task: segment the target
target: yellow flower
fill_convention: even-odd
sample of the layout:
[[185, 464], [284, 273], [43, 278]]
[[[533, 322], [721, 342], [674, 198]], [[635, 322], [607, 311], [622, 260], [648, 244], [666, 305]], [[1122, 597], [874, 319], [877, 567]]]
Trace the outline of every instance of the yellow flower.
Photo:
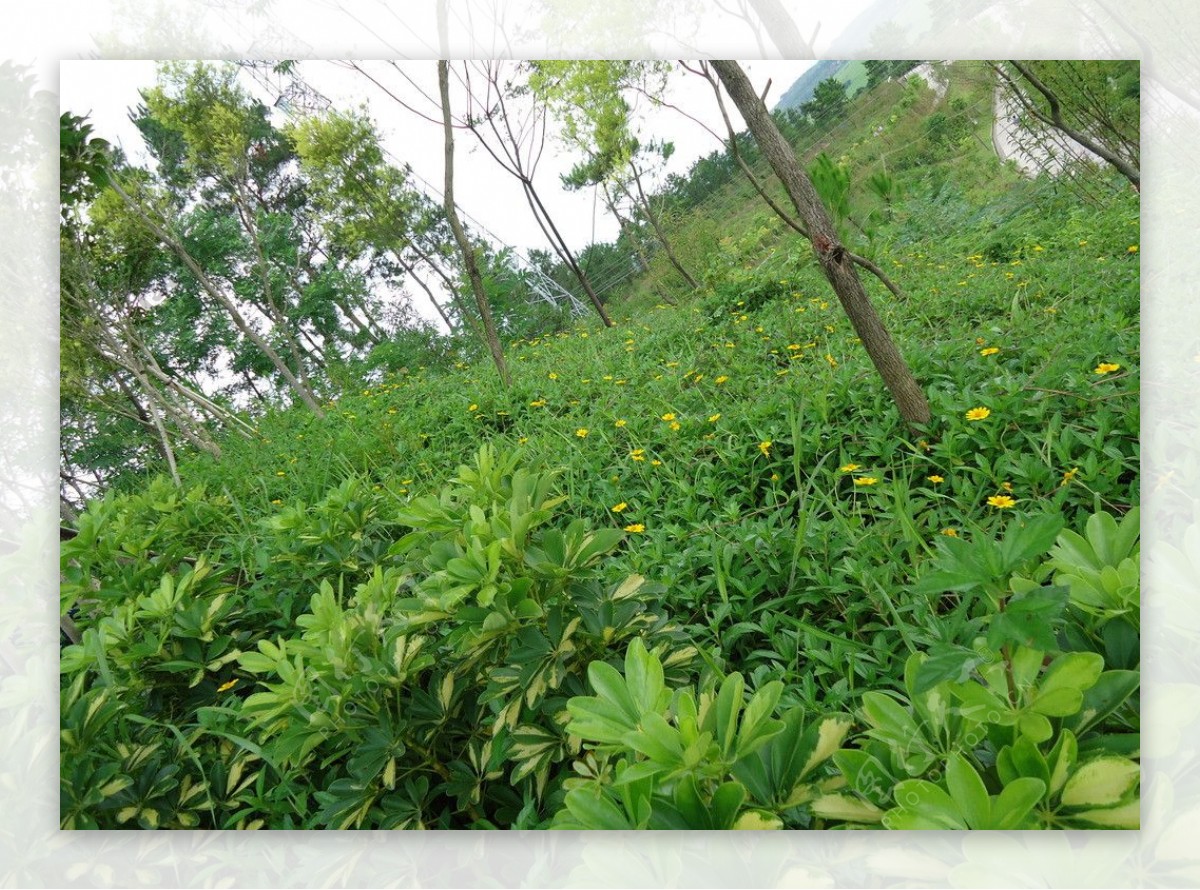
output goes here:
[[853, 484], [857, 486], [868, 486], [876, 484], [879, 480], [875, 477], [867, 476], [858, 476], [853, 479]]
[[631, 533], [641, 533], [645, 531], [645, 526], [641, 523], [634, 523], [624, 527], [624, 531]]
[[677, 421], [673, 421], [668, 425], [672, 431], [677, 431], [681, 428], [681, 424]]
[[630, 456], [633, 460], [638, 461], [645, 461], [644, 453], [644, 449], [639, 448], [634, 450], [630, 452]]
[[624, 419], [618, 419], [615, 423], [615, 427], [620, 428], [627, 426], [627, 421]]
[[1131, 245], [1127, 248], [1127, 252], [1132, 254], [1137, 253], [1139, 249], [1138, 245]]
[[1065, 472], [1059, 487], [1063, 487], [1069, 484], [1075, 477], [1079, 471], [1079, 467], [1075, 467]]
[[528, 439], [528, 438], [524, 436], [520, 436], [518, 440], [518, 445], [523, 445], [527, 443]]
[[1000, 351], [998, 347], [988, 347], [981, 350], [980, 353], [981, 356], [988, 356], [996, 354]]
[[1014, 499], [1006, 495], [995, 495], [990, 497], [986, 500], [989, 505], [997, 508], [1004, 509], [1013, 507], [1016, 503]]
[[651, 465], [655, 467], [661, 466], [662, 464], [663, 463], [659, 460], [655, 459], [651, 461]]
[[709, 416], [708, 420], [711, 424], [717, 421], [722, 417], [721, 413], [716, 413]]
[[983, 407], [977, 407], [967, 411], [965, 415], [966, 419], [970, 421], [978, 421], [983, 420], [990, 416], [990, 409]]
[[554, 372], [550, 372], [547, 377], [551, 380], [555, 380], [558, 379], [558, 375]]
[[277, 471], [275, 475], [278, 477], [285, 477], [286, 473], [283, 471]]
[[927, 477], [928, 481], [935, 483], [940, 483], [944, 481], [944, 477], [940, 475], [936, 474], [932, 474]]
[[473, 412], [477, 411], [478, 409], [478, 405], [473, 403], [468, 407], [468, 411]]
[[759, 443], [758, 447], [761, 452], [764, 456], [769, 456], [770, 451], [772, 444], [773, 444], [771, 440], [766, 440]]
[[575, 435], [580, 438], [586, 438], [589, 432], [588, 428], [580, 428], [575, 431]]
[[226, 691], [236, 686], [239, 681], [238, 678], [234, 678], [220, 685], [217, 689], [218, 693]]
[[1120, 369], [1120, 364], [1104, 362], [1098, 365], [1094, 370], [1094, 374], [1103, 375], [1116, 371]]
[[661, 416], [661, 418], [664, 421], [670, 422], [675, 420], [676, 415], [673, 413], [667, 413]]
[[1001, 483], [1001, 487], [1003, 491], [1008, 492], [1012, 492], [1013, 488], [1012, 484], [1008, 481]]
[[547, 404], [545, 399], [539, 399], [530, 402], [529, 405], [532, 407], [543, 407]]
[[613, 512], [619, 513], [623, 511], [627, 508], [627, 502], [620, 502], [611, 508]]
[[714, 382], [719, 385], [724, 383], [728, 381], [729, 377], [725, 375], [721, 375], [716, 378]]
[[774, 473], [770, 476], [771, 481], [779, 481], [780, 477], [778, 473]]
[[827, 353], [824, 357], [831, 367], [837, 367], [837, 362], [832, 355]]
[[793, 351], [797, 351], [801, 350], [801, 346], [794, 344], [789, 344], [787, 347], [788, 350]]
[[853, 463], [848, 463], [839, 468], [840, 472], [846, 473], [855, 471], [860, 468], [860, 465]]
[[942, 529], [940, 533], [945, 536], [952, 537], [958, 537], [959, 535], [958, 531], [955, 528], [949, 527]]

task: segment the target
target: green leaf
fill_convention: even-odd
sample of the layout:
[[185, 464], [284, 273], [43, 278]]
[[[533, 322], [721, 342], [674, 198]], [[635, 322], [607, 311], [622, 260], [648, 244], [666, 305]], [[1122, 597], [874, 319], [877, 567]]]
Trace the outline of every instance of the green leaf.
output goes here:
[[1106, 671], [1099, 676], [1095, 684], [1084, 693], [1082, 706], [1077, 713], [1066, 721], [1065, 725], [1079, 736], [1097, 725], [1118, 708], [1136, 691], [1140, 683], [1140, 671]]
[[1136, 799], [1122, 806], [1076, 812], [1071, 814], [1071, 820], [1078, 822], [1083, 822], [1103, 828], [1137, 830], [1140, 826], [1140, 802]]
[[601, 793], [594, 792], [590, 789], [582, 788], [568, 792], [564, 801], [566, 808], [578, 822], [580, 827], [591, 830], [626, 830], [637, 828], [616, 805]]
[[[631, 724], [636, 724], [642, 712], [627, 688], [625, 680], [617, 669], [606, 663], [598, 660], [590, 663], [588, 667], [588, 675], [589, 683], [598, 696], [619, 708]], [[639, 645], [639, 640], [630, 645]]]
[[1018, 568], [1024, 563], [1047, 552], [1053, 545], [1064, 524], [1064, 520], [1061, 514], [1043, 514], [1027, 520], [1016, 520], [1010, 524], [1000, 545], [1004, 573], [1009, 573]]
[[1039, 685], [1038, 693], [1040, 697], [1059, 689], [1073, 689], [1082, 692], [1096, 683], [1104, 666], [1103, 657], [1097, 653], [1087, 652], [1066, 653], [1055, 659], [1047, 669]]
[[634, 639], [627, 649], [625, 661], [625, 684], [628, 690], [629, 698], [635, 709], [634, 716], [658, 712], [663, 708], [664, 688], [664, 677], [662, 665], [656, 656], [648, 652], [640, 639]]
[[923, 660], [917, 669], [912, 691], [915, 696], [927, 692], [946, 680], [961, 683], [968, 681], [971, 672], [981, 663], [982, 657], [972, 649], [963, 646], [941, 645], [931, 649], [928, 657]]
[[1036, 805], [1044, 796], [1047, 787], [1041, 779], [1030, 777], [1024, 777], [1017, 779], [1006, 785], [998, 797], [993, 800], [992, 805], [993, 816], [989, 828], [1000, 830], [1010, 830], [1020, 828]]
[[763, 810], [751, 809], [744, 812], [739, 816], [732, 826], [733, 830], [782, 830], [784, 822], [776, 815]]
[[651, 713], [643, 715], [639, 729], [624, 735], [623, 740], [630, 748], [667, 767], [674, 768], [681, 765], [683, 749], [678, 730], [673, 727], [659, 714]]
[[841, 793], [823, 794], [814, 800], [809, 807], [814, 815], [827, 819], [839, 821], [875, 823], [881, 821], [885, 812], [869, 801]]
[[969, 827], [946, 791], [926, 780], [916, 779], [902, 781], [895, 788], [894, 797], [899, 807], [884, 814], [883, 823], [887, 828], [895, 830], [926, 829], [940, 830], [945, 829], [965, 829]]
[[1003, 611], [994, 616], [990, 624], [987, 639], [990, 649], [999, 650], [1009, 642], [1046, 651], [1058, 648], [1056, 638], [1056, 625], [1068, 602], [1068, 590], [1061, 587], [1043, 587], [1025, 595], [1013, 596], [1006, 604]]
[[955, 754], [948, 759], [946, 767], [946, 780], [950, 795], [956, 807], [971, 828], [988, 828], [991, 820], [991, 807], [987, 790], [982, 779], [973, 767], [961, 755]]
[[1106, 756], [1090, 761], [1080, 766], [1066, 782], [1060, 798], [1063, 805], [1071, 807], [1099, 807], [1117, 805], [1136, 787], [1140, 779], [1140, 766], [1125, 758]]
[[734, 751], [738, 718], [743, 702], [744, 681], [740, 673], [736, 672], [727, 676], [721, 685], [713, 711], [715, 718], [715, 736], [723, 754], [727, 757]]

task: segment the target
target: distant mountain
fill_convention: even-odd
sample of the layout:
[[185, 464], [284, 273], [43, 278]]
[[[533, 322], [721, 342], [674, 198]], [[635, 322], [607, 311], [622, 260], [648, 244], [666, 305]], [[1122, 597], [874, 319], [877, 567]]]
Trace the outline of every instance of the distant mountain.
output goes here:
[[[797, 108], [810, 100], [818, 84], [824, 80], [833, 77], [846, 83], [851, 93], [861, 84], [856, 83], [861, 69], [861, 62], [841, 60], [822, 60], [803, 74], [784, 92], [774, 107], [775, 110]], [[865, 85], [865, 74], [861, 79]]]

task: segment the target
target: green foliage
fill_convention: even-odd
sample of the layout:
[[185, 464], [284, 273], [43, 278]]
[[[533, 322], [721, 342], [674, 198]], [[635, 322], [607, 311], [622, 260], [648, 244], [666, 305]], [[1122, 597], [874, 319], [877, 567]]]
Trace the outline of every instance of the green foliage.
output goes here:
[[[945, 101], [922, 85], [885, 82], [851, 101], [840, 129], [819, 148], [849, 174], [849, 207], [873, 232], [872, 255], [908, 292], [901, 306], [868, 279], [868, 288], [928, 392], [936, 421], [918, 437], [899, 423], [806, 245], [769, 212], [741, 177], [719, 177], [707, 199], [680, 186], [667, 232], [704, 284], [700, 295], [673, 289], [662, 255], [607, 304], [619, 327], [567, 320], [522, 329], [521, 290], [494, 264], [492, 287], [511, 287], [513, 387], [504, 390], [460, 338], [386, 338], [361, 357], [332, 363], [325, 418], [280, 406], [256, 411], [254, 438], [221, 437], [222, 457], [181, 453], [182, 488], [151, 480], [90, 504], [63, 550], [63, 605], [85, 637], [62, 653], [64, 827], [316, 828], [777, 827], [1133, 827], [1139, 792], [1138, 518], [1139, 488], [1138, 196], [1096, 177], [1106, 201], [1085, 204], [1050, 180], [1023, 183], [966, 144], [924, 167], [894, 163], [910, 150], [931, 151], [923, 121], [958, 96], [991, 101], [953, 78]], [[154, 255], [123, 234], [126, 218], [97, 198], [113, 234], [105, 278], [159, 274]], [[188, 219], [212, 264], [238, 255], [225, 219], [209, 205]], [[373, 286], [347, 262], [309, 280], [312, 301]], [[272, 252], [293, 257], [287, 214], [276, 208], [261, 218]], [[99, 449], [111, 444], [82, 422], [63, 429]], [[171, 326], [184, 329], [188, 304], [170, 300]], [[72, 398], [83, 370], [63, 376]], [[819, 147], [798, 144], [808, 167]]]
[[848, 88], [843, 81], [831, 77], [820, 82], [815, 88], [812, 98], [800, 107], [803, 112], [824, 128], [828, 128], [845, 115], [849, 100]]
[[626, 651], [624, 675], [607, 663], [594, 662], [587, 673], [594, 695], [572, 697], [567, 706], [572, 719], [566, 729], [583, 740], [585, 757], [577, 769], [584, 777], [570, 780], [563, 806], [551, 827], [563, 829], [680, 829], [783, 828], [786, 822], [775, 810], [785, 814], [790, 825], [799, 824], [811, 811], [806, 805], [822, 796], [829, 779], [826, 762], [852, 725], [846, 715], [832, 715], [806, 726], [802, 709], [794, 708], [775, 718], [783, 685], [770, 682], [746, 698], [743, 676], [737, 672], [708, 682], [699, 693], [694, 687], [666, 688], [661, 661], [635, 639]]

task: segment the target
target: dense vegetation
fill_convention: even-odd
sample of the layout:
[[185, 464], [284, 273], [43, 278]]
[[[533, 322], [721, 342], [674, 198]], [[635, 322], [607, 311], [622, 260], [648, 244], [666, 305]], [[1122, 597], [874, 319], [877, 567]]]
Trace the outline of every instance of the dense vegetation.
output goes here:
[[[242, 437], [227, 420], [217, 450], [180, 446], [176, 485], [146, 448], [79, 512], [63, 550], [62, 606], [82, 632], [62, 653], [62, 826], [69, 828], [1086, 828], [1138, 826], [1138, 196], [1119, 175], [1095, 167], [1081, 180], [1024, 179], [995, 159], [989, 136], [993, 84], [981, 66], [958, 65], [940, 99], [920, 79], [879, 81], [831, 118], [778, 115], [850, 245], [871, 257], [902, 286], [902, 300], [871, 279], [868, 288], [930, 402], [935, 421], [919, 431], [903, 424], [803, 241], [764, 205], [724, 150], [664, 184], [654, 199], [677, 259], [700, 283], [693, 291], [635, 213], [620, 243], [592, 248], [593, 264], [646, 261], [605, 300], [613, 328], [590, 316], [520, 312], [525, 296], [493, 250], [488, 289], [512, 320], [503, 327], [513, 386], [504, 387], [466, 323], [456, 337], [396, 327], [357, 362], [329, 362], [319, 412], [279, 399], [230, 412], [254, 430]], [[397, 271], [370, 249], [353, 293], [361, 313], [372, 309], [370, 281]], [[384, 235], [342, 232], [341, 250]], [[749, 140], [742, 155], [764, 172]], [[547, 255], [546, 273], [570, 280]]]

